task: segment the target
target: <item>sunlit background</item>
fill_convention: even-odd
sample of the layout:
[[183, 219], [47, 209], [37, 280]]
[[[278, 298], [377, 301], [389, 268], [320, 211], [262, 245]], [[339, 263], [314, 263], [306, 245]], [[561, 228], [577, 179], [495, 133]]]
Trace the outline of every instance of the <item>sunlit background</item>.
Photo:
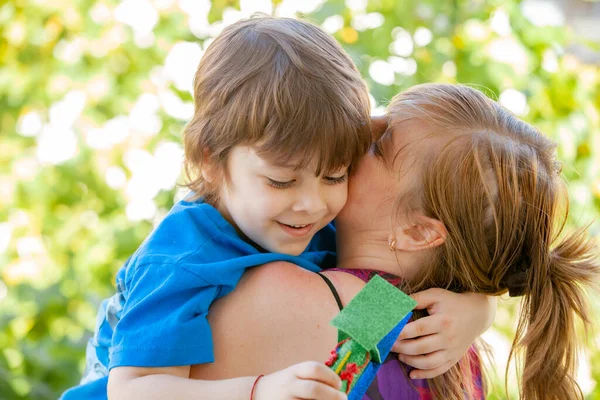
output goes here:
[[[76, 383], [82, 371], [85, 345], [94, 327], [96, 309], [101, 299], [112, 294], [114, 274], [181, 194], [182, 129], [193, 113], [192, 76], [206, 48], [223, 27], [256, 11], [281, 16], [302, 16], [320, 25], [340, 42], [356, 62], [369, 85], [374, 113], [383, 113], [386, 102], [399, 91], [421, 82], [458, 82], [474, 84], [521, 117], [535, 124], [558, 142], [565, 177], [570, 181], [571, 209], [570, 226], [583, 225], [600, 215], [600, 3], [596, 1], [437, 0], [285, 0], [281, 1], [247, 0], [104, 0], [0, 0], [0, 399], [55, 399], [66, 388]], [[503, 399], [503, 372], [512, 335], [517, 302], [503, 299], [493, 329], [484, 336], [495, 350], [496, 375], [492, 374], [490, 399]], [[588, 399], [600, 399], [600, 332], [592, 332], [577, 377]], [[596, 220], [589, 230], [599, 242], [600, 226]], [[594, 297], [596, 315], [600, 309], [600, 302]]]

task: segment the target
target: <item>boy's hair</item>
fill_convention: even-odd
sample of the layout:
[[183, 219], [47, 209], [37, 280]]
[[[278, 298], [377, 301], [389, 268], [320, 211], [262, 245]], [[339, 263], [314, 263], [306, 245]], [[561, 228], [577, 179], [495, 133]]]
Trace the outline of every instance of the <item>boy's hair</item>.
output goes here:
[[[409, 213], [418, 206], [419, 212], [443, 222], [448, 232], [444, 244], [436, 248], [422, 274], [413, 280], [411, 290], [417, 291], [432, 287], [439, 287], [497, 295], [508, 292], [512, 296], [523, 296], [515, 340], [511, 349], [510, 358], [517, 353], [524, 354], [519, 398], [524, 400], [561, 399], [582, 399], [583, 395], [574, 378], [578, 341], [575, 322], [578, 316], [589, 329], [592, 321], [585, 289], [596, 288], [600, 277], [600, 264], [596, 247], [584, 230], [561, 234], [568, 214], [568, 198], [564, 181], [560, 178], [561, 167], [555, 156], [556, 145], [532, 126], [520, 120], [480, 92], [467, 86], [436, 84], [427, 84], [414, 87], [394, 98], [389, 107], [391, 126], [399, 126], [410, 119], [425, 123], [435, 136], [445, 139], [442, 147], [430, 146], [419, 154], [420, 183], [398, 204], [409, 205], [398, 212]], [[430, 382], [437, 398], [464, 399], [470, 385], [466, 385], [473, 363], [467, 356], [446, 373]]]
[[[228, 179], [227, 162], [229, 152], [235, 146], [253, 146], [258, 155], [277, 165], [286, 165], [293, 161], [296, 168], [303, 168], [316, 161], [317, 175], [333, 172], [347, 166], [351, 168], [370, 147], [370, 108], [367, 88], [353, 62], [336, 41], [319, 28], [307, 22], [286, 18], [274, 18], [263, 15], [255, 15], [228, 26], [210, 45], [199, 64], [194, 83], [195, 113], [184, 132], [185, 168], [189, 181], [187, 185], [195, 194], [194, 199], [202, 198], [210, 204], [216, 205], [221, 184]], [[217, 179], [205, 180], [202, 173], [208, 162]]]

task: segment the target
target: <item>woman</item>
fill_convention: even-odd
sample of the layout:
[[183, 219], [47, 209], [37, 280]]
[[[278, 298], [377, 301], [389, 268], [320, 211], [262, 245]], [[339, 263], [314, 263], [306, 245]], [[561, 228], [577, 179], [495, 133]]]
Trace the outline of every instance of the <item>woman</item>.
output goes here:
[[[464, 86], [442, 85], [422, 85], [396, 96], [389, 107], [389, 128], [361, 163], [351, 181], [348, 203], [337, 219], [338, 268], [324, 273], [338, 292], [343, 306], [364, 286], [364, 275], [376, 270], [403, 278], [398, 286], [410, 293], [433, 287], [498, 295], [524, 296], [512, 353], [523, 352], [525, 357], [520, 379], [521, 399], [575, 399], [584, 397], [574, 379], [576, 355], [575, 315], [590, 325], [584, 288], [597, 284], [600, 270], [594, 249], [583, 230], [558, 238], [567, 212], [560, 205], [567, 195], [554, 154], [555, 144], [476, 90]], [[266, 374], [304, 360], [326, 360], [337, 341], [336, 332], [328, 323], [340, 309], [321, 277], [291, 265], [276, 264], [260, 267], [248, 272], [235, 292], [215, 304], [210, 315], [215, 341], [215, 364], [192, 367], [192, 376], [203, 380]], [[393, 361], [380, 370], [373, 389], [367, 393], [370, 399], [429, 398], [457, 399], [481, 397], [476, 357], [469, 351], [459, 363], [439, 378], [413, 384], [401, 370], [391, 371], [398, 363]], [[277, 393], [265, 393], [261, 384], [273, 376], [269, 374], [256, 383], [253, 400], [276, 398]], [[411, 348], [412, 353], [419, 354], [418, 348]]]

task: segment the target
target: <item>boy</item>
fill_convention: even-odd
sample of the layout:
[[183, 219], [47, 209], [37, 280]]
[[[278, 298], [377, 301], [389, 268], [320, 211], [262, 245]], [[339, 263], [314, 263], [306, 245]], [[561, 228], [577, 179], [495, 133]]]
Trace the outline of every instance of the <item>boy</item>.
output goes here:
[[[249, 398], [256, 377], [235, 379], [224, 382], [192, 381], [188, 379], [190, 365], [213, 361], [211, 332], [206, 317], [210, 304], [233, 290], [246, 268], [279, 260], [289, 261], [316, 272], [335, 249], [334, 228], [329, 224], [346, 202], [348, 173], [370, 146], [369, 105], [367, 89], [352, 61], [334, 40], [315, 26], [301, 21], [260, 16], [241, 21], [226, 28], [206, 50], [195, 77], [195, 113], [184, 134], [186, 172], [190, 178], [191, 196], [176, 205], [117, 274], [117, 294], [103, 303], [99, 313], [97, 330], [87, 349], [88, 367], [81, 385], [65, 393], [62, 398], [106, 398], [109, 369], [111, 398], [145, 398], [190, 393], [190, 398]], [[328, 384], [334, 394], [337, 380]], [[308, 377], [318, 381], [323, 375]]]

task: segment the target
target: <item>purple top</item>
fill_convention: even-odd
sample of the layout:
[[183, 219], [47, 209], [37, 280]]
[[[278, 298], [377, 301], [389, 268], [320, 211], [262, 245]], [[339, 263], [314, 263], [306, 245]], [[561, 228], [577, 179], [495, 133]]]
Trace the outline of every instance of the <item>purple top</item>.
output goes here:
[[[382, 365], [362, 400], [432, 400], [433, 398], [426, 379], [410, 379], [409, 374], [414, 368], [399, 361], [396, 353], [390, 353]], [[354, 269], [332, 268], [327, 271], [339, 271], [349, 273], [367, 282], [375, 275], [379, 275], [395, 286], [399, 286], [401, 282], [401, 278], [381, 271], [361, 269]], [[475, 399], [485, 399], [482, 388], [482, 379], [479, 360], [473, 347], [469, 351], [470, 355], [475, 357], [472, 366], [472, 372], [474, 379], [474, 389]]]

